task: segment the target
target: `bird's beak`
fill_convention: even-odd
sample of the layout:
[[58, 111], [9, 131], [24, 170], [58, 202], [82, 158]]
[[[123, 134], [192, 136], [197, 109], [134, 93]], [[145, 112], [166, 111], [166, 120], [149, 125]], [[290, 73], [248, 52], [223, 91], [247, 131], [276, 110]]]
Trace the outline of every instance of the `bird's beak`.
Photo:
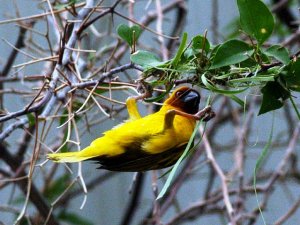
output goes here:
[[197, 106], [200, 102], [200, 95], [196, 92], [192, 90], [188, 93], [188, 94], [182, 97], [181, 101], [185, 103], [191, 104], [192, 105], [196, 105], [197, 103]]

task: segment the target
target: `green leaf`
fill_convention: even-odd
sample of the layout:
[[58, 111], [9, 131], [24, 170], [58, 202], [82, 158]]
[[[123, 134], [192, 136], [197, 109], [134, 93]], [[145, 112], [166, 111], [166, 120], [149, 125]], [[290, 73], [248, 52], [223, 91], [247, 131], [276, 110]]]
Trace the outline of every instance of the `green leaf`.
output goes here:
[[210, 69], [216, 69], [224, 66], [228, 66], [234, 64], [239, 63], [249, 58], [254, 52], [253, 48], [251, 46], [244, 42], [239, 40], [229, 40], [218, 47], [217, 51], [213, 59]]
[[204, 49], [205, 52], [209, 52], [210, 48], [210, 44], [208, 40], [204, 37], [200, 35], [196, 35], [198, 36], [193, 37], [192, 42], [192, 46], [191, 46], [193, 50], [200, 50], [204, 48]]
[[276, 81], [270, 81], [261, 89], [262, 95], [263, 93], [263, 98], [261, 106], [258, 115], [264, 114], [264, 113], [281, 108], [283, 105], [284, 100], [285, 100], [290, 97], [290, 92], [283, 87], [282, 88], [281, 84]]
[[119, 36], [131, 46], [133, 45], [134, 41], [137, 41], [142, 31], [140, 27], [136, 25], [134, 25], [131, 27], [127, 26], [129, 25], [122, 24], [117, 27], [117, 32]]
[[132, 54], [130, 58], [132, 62], [147, 68], [148, 67], [154, 67], [158, 66], [162, 64], [162, 62], [160, 62], [157, 56], [156, 56], [152, 53], [147, 51], [139, 50]]
[[273, 57], [284, 64], [285, 65], [289, 64], [290, 60], [289, 55], [289, 53], [287, 49], [279, 45], [273, 45], [265, 51], [263, 52], [268, 56], [269, 56]]
[[238, 94], [243, 92], [248, 89], [246, 88], [238, 90], [227, 90], [221, 89], [212, 84], [211, 81], [208, 80], [205, 76], [205, 75], [204, 73], [201, 77], [201, 80], [204, 85], [210, 90], [213, 92], [226, 95], [231, 95]]
[[194, 55], [198, 53], [196, 52], [191, 48], [187, 48], [185, 52], [184, 51], [184, 55], [185, 59], [191, 59], [189, 58], [194, 57], [196, 56]]
[[244, 101], [236, 96], [236, 95], [231, 94], [229, 95], [224, 95], [230, 98], [242, 107], [245, 108], [246, 105]]
[[273, 31], [274, 27], [274, 19], [272, 14], [266, 5], [260, 0], [237, 0], [240, 16], [240, 21], [242, 29], [251, 36], [257, 40], [260, 45], [262, 44], [269, 38]]
[[263, 93], [263, 98], [262, 102], [258, 115], [260, 115], [268, 112], [274, 110], [281, 108], [283, 105], [283, 103], [279, 100], [275, 98], [272, 97], [271, 93], [270, 93], [267, 91], [265, 91], [264, 95]]
[[174, 177], [178, 168], [182, 161], [188, 154], [192, 145], [194, 138], [198, 130], [201, 123], [201, 122], [198, 121], [191, 137], [183, 153], [179, 159], [178, 159], [176, 163], [173, 167], [168, 177], [166, 182], [163, 187], [157, 198], [157, 200], [163, 197], [169, 188]]
[[235, 94], [238, 94], [248, 89], [246, 88], [239, 90], [227, 90], [221, 89], [217, 87], [212, 84], [211, 83], [205, 76], [205, 74], [204, 74], [201, 76], [201, 80], [204, 85], [210, 90], [213, 92], [222, 94], [230, 98], [240, 105], [242, 107], [246, 106], [245, 105], [245, 102], [236, 96]]
[[222, 44], [217, 44], [219, 45], [214, 46], [211, 51], [210, 55], [210, 59], [213, 59], [215, 56], [217, 51], [221, 45]]
[[35, 117], [33, 113], [30, 113], [26, 115], [28, 119], [29, 123], [30, 126], [34, 126], [36, 121]]
[[63, 212], [59, 214], [58, 218], [61, 220], [68, 222], [68, 224], [79, 225], [93, 225], [93, 223], [87, 219], [78, 215], [79, 214], [64, 212], [63, 210]]
[[54, 9], [58, 10], [65, 9], [65, 8], [73, 5], [77, 3], [79, 1], [77, 0], [68, 0], [68, 3], [63, 4], [59, 4], [55, 5]]
[[196, 57], [198, 57], [199, 54], [203, 54], [203, 52], [204, 52], [208, 53], [210, 50], [210, 44], [208, 40], [204, 37], [200, 35], [194, 36], [191, 42], [191, 47], [187, 48], [184, 52], [184, 58], [186, 59], [190, 59]]
[[259, 75], [261, 76], [256, 76], [250, 77], [240, 78], [229, 80], [228, 83], [232, 84], [237, 83], [252, 82], [256, 82], [260, 84], [260, 83], [270, 81], [274, 81], [275, 79], [273, 75]]
[[297, 61], [291, 61], [291, 62], [288, 66], [288, 70], [287, 72], [283, 77], [286, 82], [287, 87], [292, 90], [300, 92], [300, 61], [298, 58]]
[[208, 53], [209, 53], [210, 49], [210, 44], [208, 40], [204, 37], [200, 35], [194, 36], [191, 42], [191, 46], [185, 49], [184, 53], [183, 53], [185, 61], [182, 60], [182, 56], [181, 59], [182, 64], [187, 63], [189, 63], [190, 59], [197, 58], [201, 58], [200, 55], [204, 56], [203, 55], [205, 52], [205, 58]]
[[171, 64], [175, 67], [177, 66], [178, 62], [179, 62], [182, 55], [185, 49], [185, 48], [187, 41], [187, 37], [188, 37], [186, 32], [184, 32], [183, 35], [180, 45], [175, 56], [171, 62]]

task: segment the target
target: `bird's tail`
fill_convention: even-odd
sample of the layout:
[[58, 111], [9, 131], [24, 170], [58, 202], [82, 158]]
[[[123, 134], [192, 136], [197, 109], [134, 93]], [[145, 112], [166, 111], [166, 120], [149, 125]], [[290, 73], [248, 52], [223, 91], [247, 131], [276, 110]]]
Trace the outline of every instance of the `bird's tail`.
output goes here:
[[83, 154], [83, 151], [78, 151], [80, 152], [75, 152], [57, 153], [52, 153], [47, 155], [47, 158], [55, 162], [62, 163], [70, 163], [79, 162], [95, 157], [92, 155]]

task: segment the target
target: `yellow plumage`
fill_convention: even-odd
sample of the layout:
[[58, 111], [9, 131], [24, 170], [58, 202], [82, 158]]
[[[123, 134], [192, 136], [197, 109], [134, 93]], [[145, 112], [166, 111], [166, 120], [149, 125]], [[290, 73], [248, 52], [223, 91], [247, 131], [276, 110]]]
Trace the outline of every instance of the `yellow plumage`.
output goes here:
[[[108, 131], [104, 132], [102, 137], [96, 139], [86, 148], [78, 152], [58, 153], [48, 154], [48, 158], [56, 162], [78, 162], [86, 160], [96, 160], [101, 164], [100, 168], [116, 171], [141, 171], [164, 168], [173, 165], [180, 156], [186, 145], [195, 127], [196, 119], [200, 119], [189, 113], [197, 113], [200, 99], [200, 95], [194, 90], [187, 87], [181, 87], [175, 91], [164, 103], [159, 111], [142, 118], [139, 113], [136, 106], [136, 100], [133, 98], [129, 98], [126, 103], [130, 119]], [[205, 116], [212, 117], [212, 112], [208, 110], [202, 113], [202, 118]], [[186, 103], [184, 100], [190, 98]]]

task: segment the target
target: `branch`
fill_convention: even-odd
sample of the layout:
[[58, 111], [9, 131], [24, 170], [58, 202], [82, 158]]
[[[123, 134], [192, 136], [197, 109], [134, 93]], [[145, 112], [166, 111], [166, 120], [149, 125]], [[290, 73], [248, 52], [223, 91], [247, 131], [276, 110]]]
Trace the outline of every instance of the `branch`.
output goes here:
[[52, 96], [54, 92], [54, 88], [56, 85], [57, 80], [52, 80], [49, 86], [41, 101], [35, 105], [28, 108], [29, 107], [26, 107], [23, 109], [9, 114], [5, 116], [0, 117], [0, 122], [3, 122], [9, 120], [13, 118], [16, 118], [23, 115], [28, 114], [32, 112], [36, 112], [46, 105], [48, 103]]
[[132, 192], [132, 195], [130, 201], [129, 201], [126, 209], [120, 224], [123, 225], [130, 225], [131, 222], [138, 206], [139, 201], [143, 187], [144, 182], [145, 174], [141, 173], [137, 173], [136, 181], [135, 182], [135, 186]]
[[[25, 37], [28, 30], [28, 29], [22, 26], [21, 25], [19, 32], [18, 39], [17, 39], [13, 49], [10, 55], [9, 56], [4, 68], [3, 69], [0, 74], [0, 77], [4, 77], [7, 76], [17, 56], [19, 52], [18, 49], [25, 47], [24, 42]], [[31, 27], [33, 26], [35, 22], [30, 22], [30, 23], [26, 25]]]
[[226, 207], [231, 224], [234, 225], [236, 224], [236, 222], [233, 215], [234, 213], [234, 211], [232, 205], [230, 201], [226, 177], [220, 167], [216, 161], [214, 156], [212, 152], [211, 146], [208, 140], [206, 133], [203, 133], [203, 128], [200, 128], [200, 133], [204, 134], [203, 135], [203, 141], [208, 160], [209, 160], [217, 174], [219, 175], [221, 182], [222, 186], [222, 190], [224, 201], [224, 203]]
[[93, 19], [87, 22], [86, 22], [85, 18], [92, 12], [94, 12], [94, 0], [87, 0], [84, 8], [79, 11], [77, 18], [78, 19], [83, 21], [80, 23], [75, 23], [72, 32], [68, 41], [68, 42], [63, 50], [64, 54], [62, 58], [62, 65], [66, 66], [69, 63], [72, 56], [71, 57], [72, 50], [79, 39], [83, 30], [84, 30], [92, 24], [97, 20], [108, 14], [113, 12], [115, 7], [118, 5], [121, 0], [117, 0], [113, 6], [108, 9], [107, 9], [99, 15]]
[[[46, 220], [50, 211], [50, 208], [46, 202], [43, 197], [34, 184], [35, 183], [32, 183], [31, 188], [31, 192], [29, 196], [30, 201], [34, 204], [37, 210], [42, 216], [45, 220]], [[23, 177], [27, 176], [25, 172], [22, 170], [23, 171], [18, 171], [22, 163], [23, 162], [18, 160], [10, 154], [2, 143], [0, 143], [0, 156], [13, 171], [18, 173], [19, 176]], [[26, 195], [26, 194], [28, 179], [23, 179], [16, 181], [21, 191]], [[54, 218], [52, 214], [49, 219], [49, 224], [57, 225], [59, 224]]]
[[274, 225], [281, 225], [287, 220], [299, 209], [300, 205], [300, 198], [298, 198], [298, 199], [290, 208], [287, 212], [274, 223]]
[[6, 128], [0, 135], [0, 142], [1, 142], [9, 136], [15, 129], [20, 128], [27, 124], [28, 123], [28, 119], [26, 118], [24, 118], [20, 120], [14, 123], [13, 123]]
[[123, 72], [129, 69], [135, 69], [141, 71], [143, 71], [143, 68], [135, 64], [129, 63], [116, 68], [112, 69], [108, 72], [102, 74], [98, 80], [95, 80], [78, 83], [73, 83], [71, 86], [71, 88], [85, 88], [90, 86], [94, 86], [101, 83], [102, 82], [106, 79], [112, 78], [112, 75], [122, 72]]

